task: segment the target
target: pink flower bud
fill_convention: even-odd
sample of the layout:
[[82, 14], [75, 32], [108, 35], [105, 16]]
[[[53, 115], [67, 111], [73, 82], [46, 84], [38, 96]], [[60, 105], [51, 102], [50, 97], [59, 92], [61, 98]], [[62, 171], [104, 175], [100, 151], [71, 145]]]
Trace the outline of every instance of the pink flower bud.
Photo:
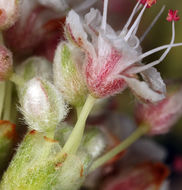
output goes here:
[[9, 78], [12, 73], [12, 69], [13, 71], [12, 67], [13, 63], [12, 56], [11, 52], [4, 46], [0, 45], [0, 81], [3, 81]]
[[18, 13], [19, 7], [19, 0], [7, 0], [9, 1], [4, 0], [0, 0], [0, 29], [3, 30], [1, 29], [6, 29], [11, 26], [15, 23], [19, 15], [19, 11]]
[[161, 188], [165, 180], [169, 174], [169, 172], [166, 166], [161, 163], [156, 163], [148, 162], [150, 163], [145, 163], [141, 164], [129, 169], [124, 169], [120, 175], [109, 180], [103, 185], [102, 190], [114, 190], [118, 189], [129, 190], [156, 190]]
[[168, 95], [165, 99], [158, 103], [154, 104], [144, 104], [138, 103], [138, 104], [135, 111], [136, 115], [136, 120], [139, 125], [144, 124], [149, 125], [150, 129], [148, 134], [154, 135], [167, 133], [180, 117], [182, 114], [182, 100], [181, 102], [182, 94], [182, 88], [175, 93], [171, 95]]

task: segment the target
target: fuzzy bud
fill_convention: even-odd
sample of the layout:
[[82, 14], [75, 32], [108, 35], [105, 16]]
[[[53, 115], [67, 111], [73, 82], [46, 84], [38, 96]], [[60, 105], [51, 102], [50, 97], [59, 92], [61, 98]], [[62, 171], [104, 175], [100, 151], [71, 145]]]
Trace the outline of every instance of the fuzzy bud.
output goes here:
[[12, 53], [4, 46], [0, 45], [0, 81], [3, 81], [8, 79], [12, 73], [13, 71], [12, 65], [13, 65]]
[[31, 57], [26, 60], [18, 66], [17, 66], [16, 70], [17, 74], [21, 75], [21, 77], [23, 77], [25, 81], [27, 81], [35, 77], [40, 77], [49, 81], [52, 81], [52, 66], [50, 62], [45, 59], [41, 57], [39, 57], [33, 56], [35, 57]]
[[83, 146], [92, 157], [94, 159], [101, 155], [101, 154], [104, 150], [106, 146], [106, 138], [105, 140], [104, 136], [98, 128], [93, 128], [93, 127], [88, 131], [87, 131], [83, 138], [82, 146]]
[[19, 8], [19, 0], [7, 0], [9, 1], [4, 0], [0, 0], [0, 29], [3, 30], [1, 29], [6, 29], [11, 26], [15, 23], [17, 19], [19, 14], [18, 15], [19, 11], [18, 12]]
[[181, 100], [182, 94], [182, 89], [181, 89], [176, 92], [170, 95], [169, 95], [163, 100], [155, 104], [138, 104], [135, 111], [136, 115], [136, 119], [138, 124], [141, 125], [141, 124], [145, 124], [149, 125], [150, 129], [149, 130], [149, 134], [154, 135], [167, 133], [180, 117], [182, 114], [182, 104]]
[[55, 55], [54, 62], [53, 70], [54, 74], [54, 82], [56, 86], [62, 94], [65, 100], [70, 104], [74, 106], [82, 106], [85, 101], [86, 96], [87, 94], [87, 90], [81, 70], [81, 65], [83, 58], [83, 56], [80, 50], [72, 45], [67, 43], [60, 43], [57, 48]]
[[26, 120], [30, 127], [40, 132], [54, 130], [58, 124], [64, 117], [66, 114], [66, 108], [63, 100], [60, 94], [55, 87], [49, 82], [39, 78], [34, 78], [28, 82], [27, 83], [21, 93], [21, 100], [22, 110]]

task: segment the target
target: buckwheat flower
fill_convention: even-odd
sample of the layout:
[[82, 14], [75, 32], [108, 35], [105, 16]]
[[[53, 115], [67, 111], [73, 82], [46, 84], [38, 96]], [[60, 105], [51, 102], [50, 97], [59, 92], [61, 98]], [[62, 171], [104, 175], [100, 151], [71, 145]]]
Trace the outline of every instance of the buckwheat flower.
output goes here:
[[6, 29], [14, 24], [17, 19], [19, 15], [19, 0], [7, 0], [9, 1], [4, 0], [0, 0], [0, 29], [3, 30], [1, 29]]
[[4, 46], [0, 45], [0, 82], [8, 79], [12, 73], [13, 71], [13, 64], [12, 53]]
[[[172, 47], [182, 45], [181, 43], [177, 44], [174, 44], [175, 33], [174, 20], [172, 23], [172, 38], [170, 44], [159, 47], [144, 53], [142, 51], [140, 44], [140, 40], [136, 35], [142, 16], [147, 6], [152, 5], [154, 1], [146, 1], [144, 5], [132, 25], [131, 23], [139, 9], [141, 3], [138, 1], [128, 21], [121, 31], [115, 32], [107, 22], [107, 10], [108, 0], [104, 0], [104, 4], [103, 17], [98, 10], [93, 9], [82, 18], [73, 10], [70, 11], [66, 19], [66, 23], [65, 32], [68, 40], [82, 49], [85, 53], [85, 59], [83, 69], [87, 86], [92, 96], [99, 98], [107, 97], [123, 91], [127, 87], [129, 87], [137, 97], [145, 101], [152, 102], [156, 102], [163, 99], [165, 97], [166, 87], [160, 75], [153, 66], [159, 64], [166, 56], [171, 48]], [[148, 64], [144, 65], [141, 63], [144, 58], [165, 48], [166, 50], [159, 59]], [[138, 75], [142, 76], [143, 80], [139, 80]]]
[[181, 89], [176, 92], [170, 95], [166, 95], [168, 96], [160, 102], [159, 102], [155, 104], [141, 104], [139, 103], [136, 107], [136, 120], [139, 125], [144, 124], [149, 125], [150, 128], [149, 133], [151, 135], [163, 134], [168, 132], [171, 128], [178, 120], [181, 117], [182, 113], [182, 100], [181, 102], [182, 96], [182, 89]]

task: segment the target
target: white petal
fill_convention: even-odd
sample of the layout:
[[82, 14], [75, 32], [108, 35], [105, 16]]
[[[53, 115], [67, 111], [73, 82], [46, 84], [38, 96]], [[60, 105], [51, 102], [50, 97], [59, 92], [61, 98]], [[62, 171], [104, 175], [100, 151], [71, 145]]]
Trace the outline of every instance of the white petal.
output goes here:
[[87, 35], [83, 28], [83, 24], [81, 20], [80, 19], [79, 15], [73, 10], [71, 10], [68, 14], [67, 18], [66, 19], [66, 25], [71, 28], [69, 29], [72, 30], [67, 32], [71, 32], [71, 36], [75, 39], [72, 40], [76, 40], [78, 42], [80, 38], [82, 41], [83, 42], [87, 42]]
[[161, 94], [156, 92], [150, 88], [146, 82], [137, 80], [137, 79], [125, 77], [124, 78], [126, 81], [128, 85], [134, 93], [138, 98], [143, 100], [153, 102], [157, 102], [165, 98], [164, 94]]
[[161, 77], [159, 72], [158, 72], [156, 68], [152, 67], [142, 72], [141, 74], [143, 78], [149, 85], [152, 89], [158, 92], [165, 94], [166, 92], [166, 86]]

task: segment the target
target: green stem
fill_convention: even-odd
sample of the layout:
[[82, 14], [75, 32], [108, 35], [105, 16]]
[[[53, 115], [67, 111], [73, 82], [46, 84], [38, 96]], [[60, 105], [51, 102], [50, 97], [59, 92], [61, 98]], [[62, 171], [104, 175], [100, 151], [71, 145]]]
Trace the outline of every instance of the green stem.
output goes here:
[[114, 148], [96, 160], [94, 161], [89, 171], [90, 172], [94, 171], [97, 168], [103, 165], [104, 164], [119, 153], [126, 149], [127, 148], [143, 135], [148, 131], [148, 126], [141, 126], [137, 128], [137, 130], [132, 133], [129, 137]]
[[9, 81], [7, 81], [6, 84], [6, 95], [4, 105], [3, 120], [10, 120], [11, 109], [12, 107], [11, 108], [12, 98], [12, 83]]
[[78, 119], [80, 114], [83, 107], [79, 106], [81, 107], [76, 107], [76, 109], [77, 119]]
[[23, 86], [25, 82], [23, 78], [15, 73], [13, 73], [9, 79], [11, 81], [17, 85], [18, 86]]
[[96, 100], [95, 98], [90, 95], [88, 95], [87, 99], [83, 107], [76, 124], [72, 132], [64, 146], [62, 152], [67, 153], [76, 153], [77, 150], [81, 142], [85, 126], [85, 123], [88, 116]]
[[0, 119], [2, 119], [2, 113], [4, 104], [5, 92], [5, 82], [0, 82]]

